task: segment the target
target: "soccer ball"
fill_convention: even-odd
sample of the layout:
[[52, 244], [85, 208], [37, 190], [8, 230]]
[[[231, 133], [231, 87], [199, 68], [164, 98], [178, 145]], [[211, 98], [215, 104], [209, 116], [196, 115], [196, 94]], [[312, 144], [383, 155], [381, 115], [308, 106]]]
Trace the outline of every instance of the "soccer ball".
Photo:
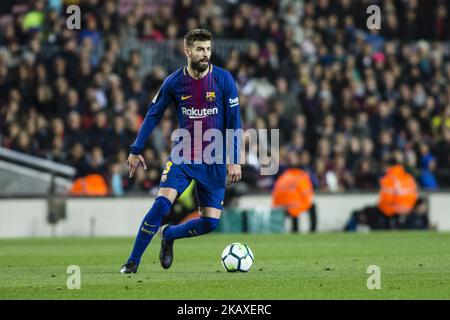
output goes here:
[[222, 264], [227, 272], [237, 272], [235, 271], [243, 272], [248, 272], [252, 265], [254, 260], [254, 256], [252, 251], [247, 245], [240, 243], [235, 242], [229, 245], [223, 250], [221, 258]]

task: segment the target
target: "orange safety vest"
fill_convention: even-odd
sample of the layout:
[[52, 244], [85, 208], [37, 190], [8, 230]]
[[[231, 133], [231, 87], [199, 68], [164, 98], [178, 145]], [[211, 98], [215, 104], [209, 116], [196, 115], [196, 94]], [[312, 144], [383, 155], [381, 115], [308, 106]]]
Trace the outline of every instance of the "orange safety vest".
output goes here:
[[409, 214], [415, 205], [418, 197], [417, 185], [412, 175], [406, 172], [401, 165], [396, 165], [388, 168], [386, 175], [381, 179], [380, 183], [381, 189], [380, 188], [378, 208], [387, 216], [392, 216], [396, 214], [402, 214], [404, 215]]
[[193, 219], [198, 218], [201, 216], [198, 210], [194, 210], [194, 211], [185, 216], [178, 224], [181, 224]]
[[280, 206], [285, 207], [289, 214], [293, 217], [297, 217], [302, 213], [308, 211], [311, 207], [313, 203], [314, 192], [312, 183], [308, 173], [300, 169], [291, 168], [293, 169], [288, 169], [276, 180], [272, 194], [272, 205], [276, 207]]
[[109, 191], [108, 185], [102, 175], [98, 174], [90, 174], [84, 177], [77, 178], [72, 185], [71, 189], [69, 193], [72, 195], [95, 196], [104, 196], [108, 195]]

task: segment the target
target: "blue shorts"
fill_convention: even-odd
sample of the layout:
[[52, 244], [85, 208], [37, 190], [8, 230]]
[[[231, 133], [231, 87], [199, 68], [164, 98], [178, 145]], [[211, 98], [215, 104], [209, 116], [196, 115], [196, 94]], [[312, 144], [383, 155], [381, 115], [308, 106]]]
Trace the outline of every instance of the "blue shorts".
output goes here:
[[178, 196], [182, 194], [192, 181], [192, 179], [196, 180], [196, 186], [200, 207], [213, 207], [221, 210], [222, 208], [226, 187], [226, 164], [184, 164], [186, 163], [176, 164], [169, 159], [162, 174], [160, 185], [161, 188], [172, 188], [177, 190]]

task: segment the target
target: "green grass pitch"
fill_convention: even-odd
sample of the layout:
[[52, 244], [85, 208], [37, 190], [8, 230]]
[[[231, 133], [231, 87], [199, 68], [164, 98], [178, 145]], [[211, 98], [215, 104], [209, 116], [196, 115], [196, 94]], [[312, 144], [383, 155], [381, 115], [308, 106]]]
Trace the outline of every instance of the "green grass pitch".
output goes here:
[[[127, 257], [133, 244], [133, 238], [81, 238], [27, 239], [0, 240], [0, 299], [236, 299], [450, 299], [450, 233], [422, 232], [375, 232], [360, 234], [345, 234], [341, 233], [297, 235], [213, 234], [195, 238], [178, 240], [175, 244], [175, 259], [171, 269], [165, 270], [160, 267], [158, 257], [160, 240], [156, 237], [145, 253], [138, 273], [134, 275], [122, 275], [118, 273], [120, 266]], [[233, 242], [242, 242], [248, 244], [254, 252], [255, 261], [249, 273], [226, 273], [221, 265], [220, 256], [224, 247]], [[68, 265], [78, 265], [81, 270], [81, 289], [69, 290], [65, 284], [69, 276], [66, 272]], [[368, 290], [367, 285], [369, 265], [378, 265], [381, 271], [381, 289]]]

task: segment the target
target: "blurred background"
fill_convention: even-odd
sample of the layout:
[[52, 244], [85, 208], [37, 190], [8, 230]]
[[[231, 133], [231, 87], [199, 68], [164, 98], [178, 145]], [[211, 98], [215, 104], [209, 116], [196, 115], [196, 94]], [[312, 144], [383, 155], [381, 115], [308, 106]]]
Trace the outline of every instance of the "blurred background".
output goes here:
[[[144, 154], [149, 170], [138, 170], [135, 178], [129, 179], [125, 160], [150, 103], [166, 76], [186, 64], [181, 37], [188, 31], [197, 28], [210, 29], [214, 37], [212, 62], [231, 71], [237, 83], [244, 129], [280, 129], [280, 172], [274, 176], [261, 176], [259, 164], [243, 166], [243, 180], [228, 191], [226, 204], [231, 213], [221, 226], [224, 231], [284, 231], [282, 214], [271, 209], [271, 194], [276, 180], [287, 168], [302, 167], [308, 174], [314, 189], [318, 231], [340, 231], [354, 209], [376, 203], [380, 186], [379, 181], [392, 161], [399, 163], [414, 177], [430, 216], [430, 226], [439, 230], [450, 230], [450, 67], [450, 2], [442, 0], [316, 0], [267, 0], [255, 1], [219, 0], [63, 0], [9, 1], [1, 0], [0, 9], [0, 236], [95, 235], [132, 235], [157, 192], [162, 170], [171, 147], [170, 135], [177, 126], [173, 109], [169, 107], [160, 123], [151, 135]], [[368, 30], [366, 23], [370, 15], [365, 11], [371, 3], [381, 7], [381, 30]], [[81, 10], [81, 30], [69, 30], [66, 25], [68, 5], [78, 5]], [[180, 212], [195, 212], [195, 199], [190, 199]], [[102, 228], [102, 220], [115, 218], [117, 228]], [[255, 150], [249, 150], [248, 158], [256, 158]]]

